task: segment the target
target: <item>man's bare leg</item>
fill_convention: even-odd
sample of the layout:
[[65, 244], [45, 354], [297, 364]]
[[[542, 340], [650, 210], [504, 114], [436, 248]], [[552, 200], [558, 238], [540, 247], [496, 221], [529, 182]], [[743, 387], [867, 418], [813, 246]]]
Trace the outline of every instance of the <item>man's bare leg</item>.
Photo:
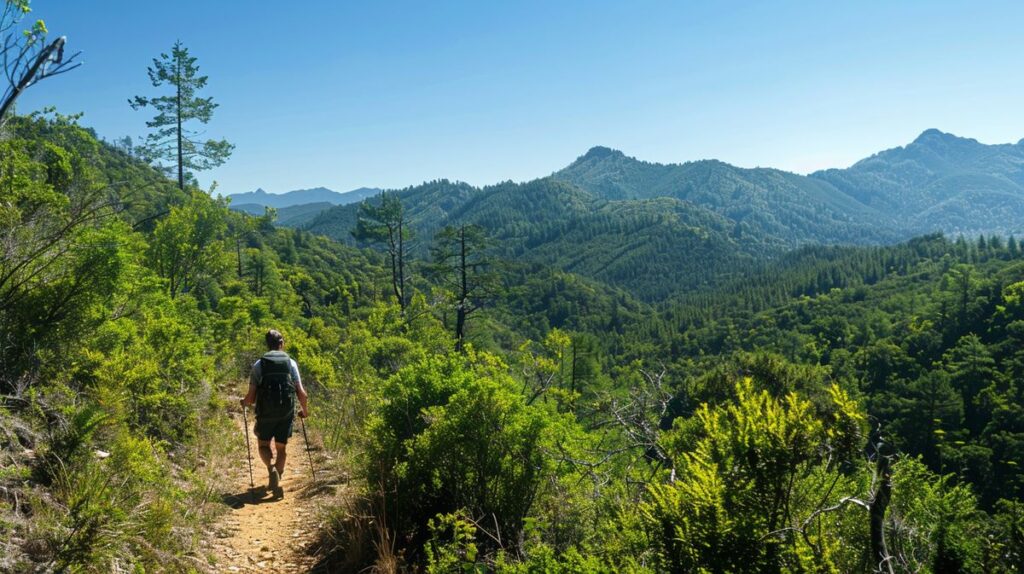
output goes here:
[[275, 442], [277, 456], [275, 464], [279, 474], [282, 474], [284, 470], [287, 456], [286, 451], [287, 443]]
[[271, 441], [258, 440], [258, 449], [259, 455], [265, 466], [269, 468], [272, 463], [272, 450], [270, 444]]

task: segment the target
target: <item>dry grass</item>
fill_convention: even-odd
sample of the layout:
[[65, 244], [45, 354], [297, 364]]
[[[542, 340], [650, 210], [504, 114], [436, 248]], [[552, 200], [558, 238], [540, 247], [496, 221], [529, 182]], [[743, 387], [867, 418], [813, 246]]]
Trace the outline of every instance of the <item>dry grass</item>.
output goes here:
[[325, 486], [333, 485], [337, 487], [331, 499], [322, 504], [322, 528], [314, 548], [320, 559], [318, 567], [322, 571], [349, 574], [395, 574], [406, 571], [404, 562], [397, 548], [393, 533], [388, 527], [372, 497], [368, 495], [364, 483], [349, 481], [348, 464], [344, 456], [328, 460], [322, 470], [318, 467], [318, 474], [324, 474], [317, 492], [323, 493]]

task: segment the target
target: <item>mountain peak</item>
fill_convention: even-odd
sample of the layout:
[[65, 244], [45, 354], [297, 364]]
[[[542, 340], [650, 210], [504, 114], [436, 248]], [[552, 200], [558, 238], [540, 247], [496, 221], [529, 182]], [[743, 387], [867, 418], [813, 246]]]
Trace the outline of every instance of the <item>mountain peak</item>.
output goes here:
[[594, 146], [576, 161], [599, 160], [612, 157], [624, 156], [623, 152], [603, 146]]
[[925, 144], [943, 142], [959, 141], [963, 139], [953, 134], [944, 132], [934, 128], [924, 130], [914, 141], [913, 144]]

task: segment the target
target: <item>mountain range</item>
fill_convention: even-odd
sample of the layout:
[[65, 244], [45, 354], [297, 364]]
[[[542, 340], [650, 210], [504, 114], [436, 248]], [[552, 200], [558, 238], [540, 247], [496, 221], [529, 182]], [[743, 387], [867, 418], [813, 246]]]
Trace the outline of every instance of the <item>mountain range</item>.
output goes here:
[[227, 196], [231, 201], [230, 206], [232, 210], [244, 212], [253, 215], [263, 215], [267, 206], [277, 209], [276, 222], [281, 225], [292, 227], [301, 227], [307, 224], [321, 212], [334, 206], [356, 203], [380, 193], [380, 189], [363, 187], [347, 192], [338, 192], [322, 187], [296, 190], [280, 194], [269, 193], [261, 188], [251, 192], [232, 194]]
[[325, 203], [333, 205], [341, 205], [358, 202], [364, 199], [380, 193], [381, 189], [371, 188], [360, 188], [346, 192], [338, 192], [322, 187], [296, 190], [279, 194], [269, 193], [261, 188], [251, 192], [232, 194], [227, 196], [231, 201], [233, 209], [245, 205], [256, 205], [268, 207], [280, 208], [317, 203]]
[[[497, 241], [501, 255], [539, 262], [608, 282], [652, 301], [674, 292], [724, 278], [747, 262], [773, 257], [804, 244], [885, 244], [936, 231], [952, 234], [1021, 234], [1024, 229], [1024, 143], [991, 145], [929, 129], [909, 144], [881, 152], [844, 169], [832, 169], [804, 175], [768, 168], [743, 169], [714, 159], [667, 165], [645, 162], [606, 147], [595, 147], [553, 175], [524, 183], [506, 183], [483, 187], [441, 180], [395, 191], [404, 203], [411, 226], [424, 245], [443, 224], [482, 224]], [[350, 243], [359, 205], [339, 205], [305, 218], [299, 226]]]
[[846, 169], [832, 169], [811, 174], [811, 178], [829, 183], [836, 190], [881, 214], [887, 214], [896, 219], [900, 227], [920, 231], [940, 231], [951, 234], [983, 233], [1020, 234], [1024, 225], [1024, 139], [1015, 144], [986, 145], [976, 141], [929, 128], [909, 145], [880, 152]]

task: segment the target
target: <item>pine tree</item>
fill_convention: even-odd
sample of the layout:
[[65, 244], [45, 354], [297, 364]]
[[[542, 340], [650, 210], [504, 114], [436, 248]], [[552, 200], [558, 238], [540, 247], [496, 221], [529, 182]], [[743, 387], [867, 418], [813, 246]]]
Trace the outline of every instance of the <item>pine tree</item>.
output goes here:
[[198, 76], [199, 68], [196, 64], [196, 58], [189, 55], [188, 49], [179, 41], [174, 44], [170, 55], [165, 53], [153, 61], [153, 67], [148, 68], [149, 77], [154, 87], [168, 85], [174, 89], [172, 94], [154, 97], [137, 96], [129, 101], [132, 108], [136, 110], [151, 105], [158, 113], [146, 126], [156, 130], [148, 135], [142, 150], [143, 156], [154, 163], [163, 160], [173, 161], [176, 166], [179, 189], [184, 189], [186, 177], [189, 172], [207, 170], [223, 164], [232, 153], [234, 146], [225, 140], [208, 140], [204, 142], [198, 139], [200, 133], [187, 128], [186, 124], [191, 121], [207, 124], [217, 106], [211, 98], [198, 97], [196, 93], [207, 85], [208, 76]]
[[496, 296], [499, 285], [499, 278], [492, 269], [494, 262], [486, 255], [490, 242], [483, 228], [477, 225], [461, 225], [457, 227], [447, 226], [435, 235], [435, 244], [432, 248], [433, 263], [432, 270], [444, 284], [452, 289], [455, 301], [456, 319], [455, 331], [456, 339], [456, 349], [462, 352], [464, 345], [466, 321], [470, 315]]
[[406, 264], [412, 236], [401, 200], [396, 195], [381, 192], [380, 201], [376, 204], [365, 201], [360, 205], [356, 228], [351, 232], [353, 237], [360, 241], [384, 244], [389, 255], [392, 278], [392, 288], [403, 314], [410, 301], [407, 291], [408, 279], [406, 272]]

